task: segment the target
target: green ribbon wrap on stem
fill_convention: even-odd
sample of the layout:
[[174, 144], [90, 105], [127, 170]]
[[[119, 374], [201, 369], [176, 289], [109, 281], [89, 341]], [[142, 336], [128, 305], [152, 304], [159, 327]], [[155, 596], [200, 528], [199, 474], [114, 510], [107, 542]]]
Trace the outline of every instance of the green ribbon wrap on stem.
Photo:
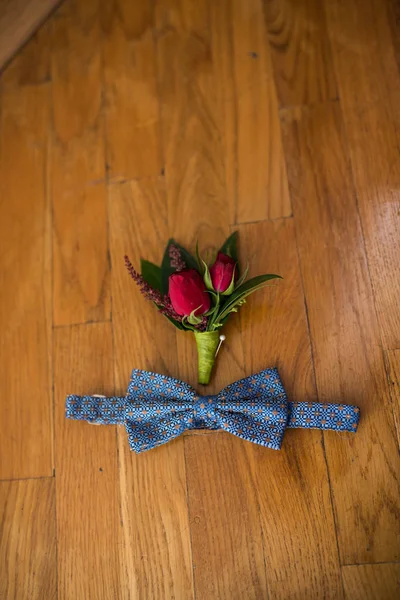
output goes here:
[[210, 381], [212, 370], [214, 365], [216, 352], [219, 342], [219, 331], [211, 331], [201, 332], [195, 331], [194, 333], [196, 341], [198, 353], [198, 380], [200, 384], [207, 385]]

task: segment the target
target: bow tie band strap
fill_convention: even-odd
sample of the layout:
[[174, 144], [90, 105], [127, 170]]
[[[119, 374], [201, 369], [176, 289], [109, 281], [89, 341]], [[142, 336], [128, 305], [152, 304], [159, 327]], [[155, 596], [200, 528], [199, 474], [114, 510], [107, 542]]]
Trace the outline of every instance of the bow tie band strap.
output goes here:
[[262, 372], [234, 383], [222, 390], [219, 394], [211, 396], [199, 396], [188, 384], [166, 376], [134, 369], [126, 397], [68, 396], [66, 403], [66, 417], [101, 424], [125, 424], [131, 448], [137, 452], [144, 451], [173, 439], [186, 430], [203, 428], [212, 429], [223, 429], [243, 439], [275, 449], [280, 449], [286, 427], [327, 429], [356, 432], [359, 418], [359, 408], [354, 406], [328, 403], [288, 402], [285, 392], [276, 369], [267, 369]]

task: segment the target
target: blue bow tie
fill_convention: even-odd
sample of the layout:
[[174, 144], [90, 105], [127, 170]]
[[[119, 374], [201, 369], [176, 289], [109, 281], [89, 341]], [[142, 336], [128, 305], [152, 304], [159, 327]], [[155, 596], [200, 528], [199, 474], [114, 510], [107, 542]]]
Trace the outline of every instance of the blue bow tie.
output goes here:
[[199, 396], [191, 386], [179, 380], [163, 375], [135, 369], [132, 373], [126, 397], [79, 396], [71, 395], [66, 398], [66, 417], [101, 424], [125, 424], [131, 449], [138, 453], [155, 447], [169, 441], [190, 429], [215, 429], [224, 430], [248, 441], [279, 450], [286, 427], [313, 428], [355, 432], [359, 421], [359, 407], [328, 403], [288, 402], [276, 368], [265, 370], [227, 386], [217, 395]]

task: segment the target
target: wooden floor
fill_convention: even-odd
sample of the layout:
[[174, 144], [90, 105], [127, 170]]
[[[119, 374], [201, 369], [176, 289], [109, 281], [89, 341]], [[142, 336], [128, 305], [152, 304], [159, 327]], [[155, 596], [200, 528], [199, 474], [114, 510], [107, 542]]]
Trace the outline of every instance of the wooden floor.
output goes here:
[[12, 58], [26, 41], [46, 19], [51, 12], [60, 2], [60, 0], [0, 0], [0, 69], [2, 69]]
[[[400, 597], [400, 223], [400, 8], [394, 0], [203, 0], [66, 0], [1, 74], [0, 198], [0, 598], [22, 600], [181, 599], [214, 600], [305, 599], [390, 600]], [[66, 393], [124, 394], [133, 366], [171, 374], [196, 385], [196, 356], [192, 336], [176, 331], [145, 302], [124, 269], [123, 254], [159, 261], [169, 234], [185, 245], [217, 246], [232, 229], [239, 229], [241, 257], [250, 261], [252, 274], [276, 271], [285, 277], [281, 284], [257, 293], [231, 322], [209, 393], [240, 377], [277, 365], [290, 399], [352, 403], [360, 405], [362, 418], [357, 435], [289, 429], [281, 452], [265, 449], [222, 433], [189, 434], [139, 457], [130, 451], [124, 430], [64, 420]]]

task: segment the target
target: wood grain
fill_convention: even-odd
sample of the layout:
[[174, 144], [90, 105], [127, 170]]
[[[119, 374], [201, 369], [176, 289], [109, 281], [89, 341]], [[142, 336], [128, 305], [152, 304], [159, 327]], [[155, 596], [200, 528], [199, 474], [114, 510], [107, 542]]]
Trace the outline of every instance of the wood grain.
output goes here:
[[280, 106], [285, 107], [298, 105], [311, 104], [335, 98], [337, 94], [335, 77], [332, 60], [323, 4], [318, 0], [306, 0], [299, 2], [292, 0], [264, 0], [264, 11], [267, 25], [276, 85]]
[[106, 320], [110, 319], [109, 273], [107, 234], [104, 134], [101, 99], [102, 93], [99, 10], [98, 0], [69, 0], [54, 14], [52, 38], [52, 95], [54, 123], [52, 182], [54, 232], [53, 236], [54, 324], [59, 325]]
[[0, 385], [0, 478], [7, 479], [52, 475], [51, 386], [51, 298], [49, 201], [47, 176], [49, 167], [49, 128], [50, 116], [49, 89], [47, 85], [14, 86], [5, 73], [2, 82], [2, 106], [0, 134], [0, 251], [1, 258], [0, 273], [1, 296], [0, 305], [0, 326], [1, 330], [0, 359], [2, 370]]
[[106, 323], [60, 328], [54, 332], [54, 365], [56, 433], [57, 529], [58, 551], [58, 598], [64, 599], [111, 598], [125, 598], [120, 578], [120, 566], [123, 549], [117, 462], [116, 426], [94, 426], [81, 421], [65, 419], [65, 398], [68, 393], [113, 395], [113, 355], [111, 325]]
[[351, 178], [339, 106], [335, 102], [310, 109], [289, 111], [282, 115], [286, 155], [288, 159], [288, 173], [291, 190], [313, 349], [318, 395], [321, 400], [355, 404], [361, 407], [361, 424], [356, 436], [326, 434], [325, 443], [335, 508], [341, 563], [376, 562], [395, 560], [399, 557], [399, 516], [398, 506], [400, 465], [376, 318], [361, 230]]
[[[155, 598], [189, 598], [193, 597], [190, 526], [188, 517], [183, 437], [152, 451], [138, 456], [130, 451], [125, 431], [121, 430], [118, 436], [121, 497], [121, 515], [125, 550], [121, 578], [132, 597]], [[166, 203], [162, 177], [111, 185], [109, 190], [110, 240], [113, 279], [112, 284], [116, 384], [118, 393], [122, 394], [126, 390], [132, 368], [140, 368], [176, 376], [178, 372], [174, 329], [168, 321], [157, 314], [156, 308], [143, 298], [125, 269], [123, 256], [127, 253], [135, 266], [140, 267], [140, 256], [160, 264], [162, 251], [168, 237]]]
[[29, 598], [33, 600], [40, 600], [44, 598], [52, 600], [57, 597], [56, 531], [55, 508], [55, 481], [52, 477], [35, 480], [0, 482], [0, 512], [1, 516], [0, 527], [0, 597], [5, 600], [13, 600], [17, 598]]
[[397, 0], [387, 0], [386, 3], [387, 12], [387, 16], [389, 23], [391, 31], [391, 36], [393, 45], [393, 49], [399, 72], [400, 72], [400, 5]]
[[51, 21], [46, 21], [20, 50], [4, 71], [0, 74], [2, 84], [7, 86], [30, 85], [45, 83], [50, 81], [50, 52], [51, 38], [50, 34], [51, 28]]
[[[397, 0], [268, 0], [137, 0], [66, 0], [0, 74], [0, 470], [0, 488], [0, 597], [10, 598], [216, 599], [393, 598], [399, 596], [399, 442], [400, 404], [399, 235], [400, 38]], [[134, 366], [181, 377], [198, 389], [196, 345], [190, 333], [176, 332], [141, 295], [122, 264], [126, 252], [137, 267], [142, 256], [160, 264], [164, 244], [171, 235], [193, 251], [197, 238], [205, 256], [238, 226], [242, 264], [249, 260], [252, 274], [279, 271], [285, 279], [253, 296], [224, 329], [226, 339], [219, 354], [211, 383], [201, 393], [214, 393], [236, 379], [277, 363], [289, 399], [359, 404], [362, 418], [357, 435], [289, 429], [278, 453], [219, 432], [191, 431], [170, 443], [138, 456], [130, 451], [124, 427], [97, 427], [65, 419], [64, 405], [67, 392], [124, 394]], [[0, 0], [0, 50], [10, 39], [1, 35], [5, 7], [24, 20], [23, 6], [45, 6], [47, 0]]]
[[400, 447], [400, 349], [388, 351], [386, 354], [386, 359], [387, 369], [392, 400], [392, 406], [397, 433], [398, 442]]
[[60, 0], [0, 0], [0, 69], [4, 68], [6, 64], [35, 31], [46, 19], [53, 9], [58, 5]]
[[[225, 68], [221, 78], [222, 84], [229, 76], [233, 78], [233, 90], [235, 105], [235, 119], [233, 123], [235, 133], [233, 149], [229, 147], [226, 151], [235, 153], [236, 161], [236, 204], [233, 222], [238, 223], [262, 220], [268, 218], [276, 218], [291, 215], [291, 208], [287, 185], [285, 162], [281, 145], [281, 138], [274, 81], [266, 28], [262, 13], [261, 0], [241, 0], [228, 4], [230, 11], [224, 16], [221, 8], [217, 6], [213, 7], [217, 44], [221, 36], [230, 37], [230, 47], [225, 51], [231, 54], [232, 66], [228, 73]], [[225, 114], [226, 109], [223, 105], [221, 115]]]
[[110, 178], [119, 180], [160, 174], [162, 169], [162, 159], [160, 139], [160, 112], [156, 71], [156, 50], [154, 36], [154, 16], [153, 3], [142, 1], [129, 3], [123, 0], [113, 0], [113, 2], [101, 2], [101, 17], [103, 36], [103, 55], [106, 108], [107, 159]]
[[339, 93], [344, 110], [349, 106], [356, 107], [362, 107], [387, 98], [388, 94], [400, 91], [400, 79], [391, 34], [386, 3], [379, 0], [355, 0], [349, 3], [342, 0], [324, 0], [329, 35], [332, 47], [333, 59], [336, 72]]
[[400, 289], [400, 199], [398, 191], [400, 184], [400, 93], [363, 108], [345, 109], [344, 116], [357, 195], [376, 306], [384, 347], [389, 348], [396, 348], [400, 346], [400, 312], [398, 304]]
[[[367, 254], [378, 317], [382, 333], [383, 343], [386, 348], [396, 348], [400, 346], [400, 312], [398, 308], [400, 273], [400, 201], [398, 193], [400, 182], [400, 91], [398, 69], [390, 36], [390, 28], [386, 12], [380, 8], [375, 0], [356, 2], [346, 9], [337, 2], [328, 3], [329, 26], [333, 47], [335, 65], [342, 103], [345, 124]], [[357, 21], [357, 28], [352, 27]]]
[[342, 573], [346, 600], [392, 600], [400, 595], [400, 565], [394, 563], [390, 564], [360, 565], [347, 566], [342, 569]]
[[[342, 598], [342, 590], [334, 518], [321, 432], [308, 430], [287, 430], [282, 449], [278, 452], [246, 443], [248, 463], [260, 509], [269, 598]], [[287, 219], [244, 226], [240, 228], [241, 261], [251, 256], [251, 275], [267, 272], [282, 274], [283, 281], [255, 293], [240, 311], [241, 334], [244, 350], [244, 366], [247, 374], [255, 373], [267, 367], [277, 366], [289, 400], [314, 402], [316, 398], [313, 368], [293, 220]]]
[[[226, 219], [229, 214], [229, 200], [225, 196], [223, 161], [223, 146], [220, 140], [218, 103], [216, 93], [217, 80], [214, 71], [208, 16], [208, 1], [204, 0], [194, 3], [181, 2], [177, 0], [160, 0], [156, 6], [157, 49], [160, 95], [162, 107], [162, 130], [168, 205], [168, 218], [171, 225], [170, 233], [183, 244], [190, 245], [198, 239], [203, 248], [210, 246], [214, 243], [216, 232], [222, 239], [227, 227]], [[210, 224], [211, 213], [214, 223], [225, 225], [224, 229], [215, 230]]]

